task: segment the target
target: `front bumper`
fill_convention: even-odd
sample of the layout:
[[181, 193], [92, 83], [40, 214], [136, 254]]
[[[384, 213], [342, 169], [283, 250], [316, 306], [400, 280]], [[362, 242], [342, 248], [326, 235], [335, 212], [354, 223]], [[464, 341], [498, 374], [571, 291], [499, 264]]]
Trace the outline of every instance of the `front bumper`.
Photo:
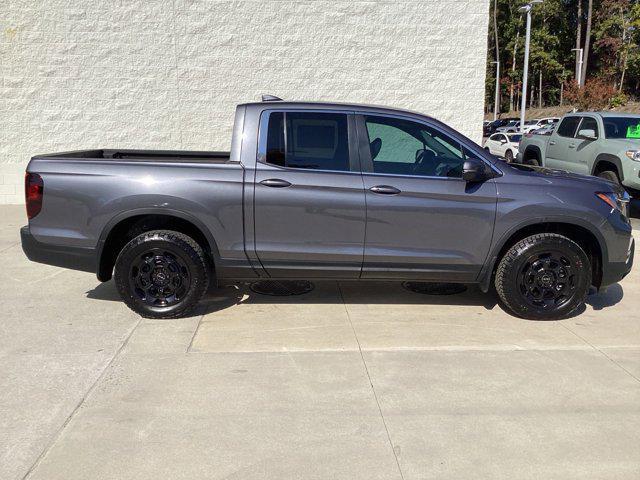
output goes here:
[[48, 244], [37, 241], [31, 233], [28, 226], [24, 226], [20, 230], [22, 249], [29, 260], [40, 263], [71, 269], [95, 273], [97, 270], [96, 250], [92, 248], [85, 248], [64, 246]]
[[625, 158], [627, 157], [623, 157], [622, 166], [622, 173], [623, 179], [622, 184], [626, 187], [635, 190], [640, 190], [640, 162], [629, 160]]
[[600, 287], [605, 287], [615, 283], [623, 279], [631, 270], [633, 265], [635, 245], [634, 239], [632, 237], [629, 247], [626, 260], [622, 262], [609, 262], [603, 265], [601, 284]]

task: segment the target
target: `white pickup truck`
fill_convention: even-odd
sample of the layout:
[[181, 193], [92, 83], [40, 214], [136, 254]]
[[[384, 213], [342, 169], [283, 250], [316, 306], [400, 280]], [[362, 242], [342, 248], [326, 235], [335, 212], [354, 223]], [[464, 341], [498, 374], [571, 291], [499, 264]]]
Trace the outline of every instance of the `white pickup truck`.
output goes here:
[[521, 140], [516, 161], [524, 164], [541, 166], [583, 174], [594, 175], [620, 184], [636, 195], [640, 192], [640, 115], [615, 112], [580, 112], [565, 115], [551, 135], [525, 134]]

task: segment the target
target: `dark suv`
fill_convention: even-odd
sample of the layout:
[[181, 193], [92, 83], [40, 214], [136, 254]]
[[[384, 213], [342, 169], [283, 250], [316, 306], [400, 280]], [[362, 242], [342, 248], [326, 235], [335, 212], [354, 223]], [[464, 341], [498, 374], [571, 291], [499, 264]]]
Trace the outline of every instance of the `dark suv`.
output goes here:
[[518, 121], [518, 118], [508, 117], [510, 118], [505, 118], [494, 120], [496, 121], [491, 122], [483, 127], [483, 136], [487, 137], [491, 135], [496, 132], [497, 128], [505, 126], [513, 121]]

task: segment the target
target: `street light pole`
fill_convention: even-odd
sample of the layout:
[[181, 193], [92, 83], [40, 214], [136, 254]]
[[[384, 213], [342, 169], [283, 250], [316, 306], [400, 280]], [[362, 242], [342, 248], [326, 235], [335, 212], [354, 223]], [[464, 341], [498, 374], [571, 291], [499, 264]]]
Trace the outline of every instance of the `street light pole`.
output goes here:
[[579, 88], [581, 85], [582, 72], [583, 58], [583, 48], [575, 48], [571, 50], [577, 52], [579, 57], [578, 60], [577, 83]]
[[531, 11], [535, 3], [542, 3], [543, 0], [532, 0], [527, 4], [519, 9], [527, 13], [526, 26], [525, 51], [524, 54], [523, 79], [522, 86], [521, 112], [520, 119], [520, 131], [523, 131], [525, 120], [527, 91], [528, 67], [530, 44], [531, 16]]
[[499, 90], [500, 68], [500, 63], [499, 61], [495, 61], [490, 63], [495, 64], [496, 64], [496, 80], [494, 108], [494, 113], [493, 120], [495, 121], [497, 118], [497, 116], [499, 108]]

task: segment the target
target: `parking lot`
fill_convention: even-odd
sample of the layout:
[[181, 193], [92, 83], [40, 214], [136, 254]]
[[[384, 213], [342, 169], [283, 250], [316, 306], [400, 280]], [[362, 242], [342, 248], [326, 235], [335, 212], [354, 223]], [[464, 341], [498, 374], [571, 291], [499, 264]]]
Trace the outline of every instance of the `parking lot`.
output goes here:
[[[471, 287], [463, 294], [437, 297], [408, 292], [398, 283], [319, 282], [311, 293], [296, 297], [263, 297], [241, 287], [212, 292], [193, 317], [179, 320], [143, 320], [120, 303], [113, 282], [99, 284], [94, 275], [27, 262], [19, 244], [19, 227], [26, 223], [23, 206], [1, 206], [0, 211], [0, 260], [5, 279], [0, 294], [0, 479], [9, 479], [326, 479], [508, 479], [640, 479], [640, 267], [636, 266], [628, 277], [605, 292], [590, 295], [584, 312], [563, 321], [533, 322], [508, 316], [494, 298]], [[636, 239], [640, 224], [634, 219]]]

